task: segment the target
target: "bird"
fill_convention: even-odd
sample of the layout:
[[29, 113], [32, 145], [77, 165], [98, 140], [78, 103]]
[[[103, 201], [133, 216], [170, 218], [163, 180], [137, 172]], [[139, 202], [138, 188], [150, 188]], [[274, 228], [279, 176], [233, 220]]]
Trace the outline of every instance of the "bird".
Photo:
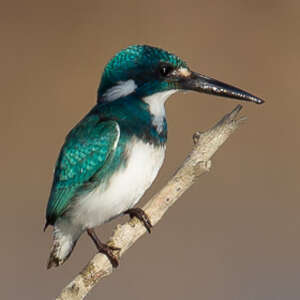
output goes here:
[[264, 100], [240, 89], [191, 70], [185, 61], [173, 54], [160, 48], [147, 45], [132, 45], [118, 52], [105, 66], [97, 93], [97, 103], [87, 114], [68, 134], [62, 147], [56, 163], [51, 190], [47, 206], [45, 230], [49, 225], [53, 226], [53, 242], [47, 268], [60, 266], [68, 259], [81, 235], [85, 232], [89, 235], [99, 252], [105, 254], [114, 268], [119, 265], [119, 258], [113, 253], [121, 249], [104, 244], [95, 233], [95, 228], [121, 215], [128, 214], [130, 218], [137, 217], [150, 233], [152, 226], [150, 218], [142, 209], [135, 206], [154, 181], [164, 161], [167, 138], [167, 124], [164, 104], [171, 95], [181, 91], [193, 91], [262, 104]]

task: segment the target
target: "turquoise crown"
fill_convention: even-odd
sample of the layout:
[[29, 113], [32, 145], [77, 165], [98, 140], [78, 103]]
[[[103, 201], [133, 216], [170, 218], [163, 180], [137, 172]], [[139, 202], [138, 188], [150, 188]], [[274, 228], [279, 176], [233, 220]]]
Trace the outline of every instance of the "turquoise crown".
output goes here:
[[[100, 100], [102, 95], [110, 88], [116, 85], [118, 82], [133, 79], [139, 88], [143, 88], [143, 93], [147, 93], [147, 89], [153, 91], [153, 89], [167, 89], [167, 83], [155, 79], [155, 73], [160, 63], [166, 63], [171, 64], [174, 68], [187, 67], [186, 63], [176, 56], [162, 49], [146, 45], [132, 45], [116, 54], [109, 62], [106, 66], [103, 73], [98, 91], [98, 101]], [[144, 88], [142, 86], [146, 84]]]

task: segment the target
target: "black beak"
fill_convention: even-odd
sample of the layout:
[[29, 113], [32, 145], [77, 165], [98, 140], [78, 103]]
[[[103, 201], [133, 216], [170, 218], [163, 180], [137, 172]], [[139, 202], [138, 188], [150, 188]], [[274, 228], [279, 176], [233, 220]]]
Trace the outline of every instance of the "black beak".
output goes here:
[[261, 104], [265, 101], [247, 92], [235, 87], [206, 76], [193, 72], [192, 71], [190, 75], [183, 78], [179, 82], [180, 88], [184, 90], [192, 90], [196, 91], [215, 95], [225, 97], [243, 100], [244, 101], [248, 101], [253, 102], [257, 104]]

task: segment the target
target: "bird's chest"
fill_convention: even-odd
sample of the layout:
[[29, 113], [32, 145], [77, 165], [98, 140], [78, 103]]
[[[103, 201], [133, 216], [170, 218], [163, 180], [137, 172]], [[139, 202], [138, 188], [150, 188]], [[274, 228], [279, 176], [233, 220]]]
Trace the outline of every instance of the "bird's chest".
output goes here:
[[105, 184], [101, 184], [81, 200], [76, 215], [85, 218], [79, 222], [85, 227], [94, 227], [103, 223], [119, 215], [126, 210], [134, 206], [150, 186], [156, 177], [164, 159], [165, 151], [165, 146], [155, 146], [133, 138], [131, 143], [126, 146], [126, 163], [112, 174]]

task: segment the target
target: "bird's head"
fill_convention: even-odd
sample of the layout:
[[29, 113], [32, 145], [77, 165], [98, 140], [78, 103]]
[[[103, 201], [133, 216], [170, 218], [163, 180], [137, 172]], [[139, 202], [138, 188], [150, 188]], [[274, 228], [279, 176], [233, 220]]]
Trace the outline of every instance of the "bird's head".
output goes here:
[[150, 46], [144, 45], [133, 45], [117, 53], [106, 66], [102, 76], [101, 82], [98, 91], [98, 102], [105, 101], [113, 101], [121, 97], [127, 96], [132, 93], [136, 93], [139, 97], [144, 98], [159, 94], [161, 99], [164, 100], [177, 91], [183, 90], [188, 91], [195, 91], [248, 101], [260, 104], [265, 101], [252, 95], [242, 90], [198, 73], [191, 71], [187, 64], [178, 57], [164, 50]]

